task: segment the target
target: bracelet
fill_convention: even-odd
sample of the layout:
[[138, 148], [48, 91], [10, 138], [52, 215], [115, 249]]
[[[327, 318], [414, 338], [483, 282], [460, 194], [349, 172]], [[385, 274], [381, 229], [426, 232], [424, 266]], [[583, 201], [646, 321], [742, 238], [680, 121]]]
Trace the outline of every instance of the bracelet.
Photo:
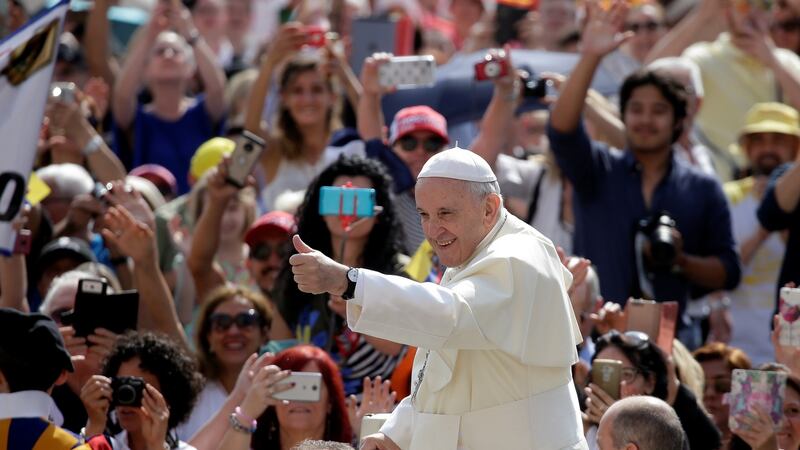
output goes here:
[[709, 301], [710, 311], [728, 310], [731, 305], [731, 299], [728, 297], [724, 297], [718, 301]]
[[257, 426], [257, 421], [253, 420], [250, 427], [246, 426], [240, 422], [236, 412], [233, 412], [229, 417], [229, 422], [232, 428], [236, 431], [247, 434], [251, 434], [255, 433]]
[[236, 415], [248, 422], [251, 422], [252, 425], [255, 426], [257, 425], [257, 421], [243, 413], [240, 406], [237, 406], [234, 411]]
[[81, 151], [82, 155], [87, 156], [87, 157], [96, 152], [100, 149], [104, 141], [100, 135], [95, 134], [86, 144]]

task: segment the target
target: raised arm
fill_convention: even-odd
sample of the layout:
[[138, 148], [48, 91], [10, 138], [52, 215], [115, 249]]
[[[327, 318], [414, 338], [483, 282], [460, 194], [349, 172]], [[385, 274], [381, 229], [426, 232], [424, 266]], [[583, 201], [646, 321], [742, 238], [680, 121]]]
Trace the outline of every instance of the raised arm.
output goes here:
[[580, 58], [566, 82], [551, 112], [551, 126], [556, 132], [567, 133], [572, 132], [578, 127], [587, 93], [595, 72], [604, 56], [612, 52], [633, 35], [629, 32], [625, 34], [621, 32], [628, 9], [627, 4], [617, 0], [612, 5], [609, 11], [603, 11], [597, 3], [593, 1], [587, 4], [587, 24], [584, 30], [582, 41], [583, 45]]
[[346, 57], [343, 53], [334, 47], [334, 43], [328, 42], [326, 47], [329, 61], [333, 66], [333, 72], [339, 79], [344, 86], [346, 95], [348, 100], [353, 107], [357, 107], [359, 103], [363, 90], [360, 80], [353, 71]]
[[758, 211], [758, 218], [763, 227], [771, 231], [783, 230], [790, 226], [792, 216], [798, 214], [798, 206], [800, 202], [800, 158], [797, 158], [793, 165], [779, 168], [773, 175]]
[[267, 137], [266, 130], [262, 130], [262, 117], [267, 95], [275, 74], [279, 67], [286, 59], [300, 48], [306, 39], [303, 33], [301, 24], [295, 23], [290, 23], [282, 26], [278, 32], [266, 55], [262, 60], [258, 76], [252, 87], [245, 118], [244, 128], [265, 138]]
[[168, 29], [169, 20], [168, 15], [169, 7], [162, 2], [158, 2], [152, 13], [149, 23], [136, 32], [129, 45], [128, 55], [114, 84], [111, 106], [115, 120], [121, 128], [128, 129], [132, 124], [135, 116], [137, 104], [137, 95], [142, 84], [144, 68], [155, 40], [159, 33]]
[[187, 265], [194, 280], [196, 295], [197, 300], [203, 300], [206, 294], [215, 288], [225, 283], [225, 278], [221, 270], [214, 263], [215, 257], [219, 244], [222, 217], [228, 205], [239, 191], [224, 180], [227, 173], [226, 159], [211, 173], [207, 184], [205, 205], [194, 230], [191, 248], [187, 261]]
[[225, 103], [224, 94], [226, 79], [223, 69], [217, 61], [213, 52], [205, 41], [199, 34], [193, 23], [190, 11], [178, 0], [172, 0], [170, 17], [177, 32], [182, 35], [193, 48], [197, 67], [197, 71], [201, 79], [205, 96], [205, 106], [206, 110], [214, 122], [220, 121], [225, 113]]
[[521, 84], [513, 67], [508, 47], [505, 51], [509, 64], [512, 68], [506, 76], [496, 79], [492, 98], [482, 120], [479, 133], [471, 146], [471, 150], [485, 159], [493, 168], [499, 154], [511, 144], [510, 139], [513, 134], [513, 127], [516, 107], [519, 105]]
[[103, 237], [114, 244], [134, 261], [134, 278], [139, 294], [139, 328], [145, 330], [154, 330], [168, 335], [188, 349], [188, 342], [178, 317], [169, 288], [159, 268], [154, 231], [143, 223], [138, 221], [122, 205], [109, 208], [104, 218], [106, 227], [102, 230]]
[[646, 65], [657, 59], [670, 56], [680, 56], [686, 48], [697, 42], [714, 40], [718, 34], [726, 29], [724, 18], [724, 12], [728, 7], [728, 2], [724, 0], [701, 0], [692, 12], [691, 12], [658, 41], [646, 57], [644, 64]]
[[10, 308], [25, 312], [28, 312], [30, 308], [26, 298], [27, 280], [25, 262], [25, 256], [21, 254], [13, 254], [9, 256], [0, 256], [0, 289], [2, 289], [0, 296], [0, 307]]
[[378, 78], [378, 68], [389, 61], [391, 55], [386, 53], [377, 53], [366, 59], [362, 67], [361, 76], [361, 83], [363, 87], [363, 91], [361, 96], [357, 105], [357, 126], [359, 134], [364, 141], [376, 139], [383, 140], [383, 127], [385, 123], [381, 105], [381, 100], [385, 90], [379, 85]]
[[83, 42], [88, 67], [91, 74], [102, 78], [109, 86], [113, 86], [116, 75], [119, 71], [119, 67], [116, 59], [111, 56], [108, 46], [110, 39], [110, 22], [108, 19], [108, 12], [112, 2], [109, 0], [96, 0], [93, 7], [90, 11], [87, 21]]

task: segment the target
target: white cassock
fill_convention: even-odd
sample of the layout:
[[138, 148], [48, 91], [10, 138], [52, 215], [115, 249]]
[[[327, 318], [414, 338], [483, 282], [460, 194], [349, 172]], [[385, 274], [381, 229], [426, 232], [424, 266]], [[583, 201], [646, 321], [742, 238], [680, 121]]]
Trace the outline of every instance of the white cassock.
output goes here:
[[417, 282], [360, 268], [354, 297], [347, 305], [347, 322], [354, 331], [420, 348], [414, 363], [415, 373], [422, 371], [422, 380], [416, 393], [401, 402], [380, 430], [403, 449], [418, 450], [587, 449], [569, 367], [578, 361], [576, 346], [582, 340], [566, 290], [572, 276], [562, 264], [551, 241], [501, 207], [498, 221], [465, 265], [446, 269], [440, 285]]

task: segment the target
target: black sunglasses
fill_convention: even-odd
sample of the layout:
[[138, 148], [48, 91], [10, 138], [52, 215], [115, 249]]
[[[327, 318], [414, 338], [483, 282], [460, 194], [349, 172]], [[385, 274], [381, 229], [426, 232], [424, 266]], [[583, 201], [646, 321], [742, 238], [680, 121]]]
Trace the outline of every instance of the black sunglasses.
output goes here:
[[253, 309], [251, 309], [246, 312], [239, 313], [235, 316], [223, 313], [218, 313], [212, 314], [209, 318], [209, 322], [214, 330], [220, 332], [224, 332], [231, 328], [234, 324], [240, 329], [254, 327], [261, 324], [262, 320], [261, 316]]
[[800, 31], [800, 19], [792, 19], [787, 21], [777, 22], [771, 25], [771, 29], [782, 31], [787, 33], [796, 32]]
[[268, 261], [270, 258], [274, 251], [280, 259], [284, 259], [290, 252], [290, 248], [288, 243], [283, 243], [272, 245], [265, 243], [260, 243], [251, 248], [249, 254], [249, 258], [261, 261]]
[[437, 153], [444, 147], [445, 141], [439, 138], [418, 139], [412, 136], [403, 136], [397, 140], [403, 150], [409, 152], [415, 150], [421, 142], [424, 150], [428, 153]]
[[651, 32], [657, 30], [662, 25], [654, 21], [648, 21], [641, 23], [631, 23], [626, 25], [626, 29], [635, 33], [637, 33], [640, 31], [647, 31]]

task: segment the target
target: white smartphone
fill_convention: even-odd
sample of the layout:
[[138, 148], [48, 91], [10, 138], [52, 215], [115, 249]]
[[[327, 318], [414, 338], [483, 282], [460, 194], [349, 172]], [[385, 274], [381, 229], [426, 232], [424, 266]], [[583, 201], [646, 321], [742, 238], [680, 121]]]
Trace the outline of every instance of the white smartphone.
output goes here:
[[390, 61], [380, 66], [379, 71], [379, 84], [384, 87], [395, 87], [399, 89], [426, 86], [432, 86], [435, 82], [435, 74], [436, 64], [432, 55], [421, 55], [419, 56], [410, 56], [392, 57]]
[[272, 397], [276, 399], [300, 402], [318, 402], [321, 397], [321, 391], [322, 375], [317, 372], [292, 372], [290, 376], [278, 384], [282, 384], [294, 383], [294, 387], [285, 391], [274, 394]]

